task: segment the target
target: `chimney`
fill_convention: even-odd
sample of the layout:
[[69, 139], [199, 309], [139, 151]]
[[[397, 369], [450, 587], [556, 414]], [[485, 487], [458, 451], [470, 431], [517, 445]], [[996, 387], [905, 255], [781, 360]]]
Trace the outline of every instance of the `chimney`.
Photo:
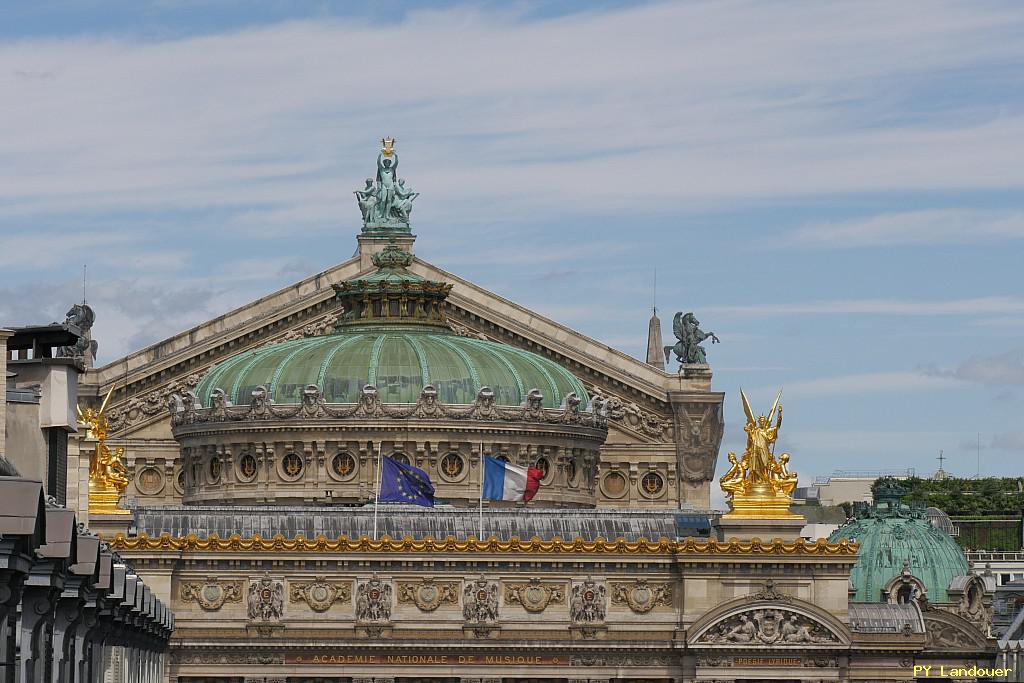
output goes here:
[[660, 320], [657, 315], [655, 308], [649, 323], [648, 343], [646, 363], [660, 370], [665, 371], [665, 363], [664, 350]]

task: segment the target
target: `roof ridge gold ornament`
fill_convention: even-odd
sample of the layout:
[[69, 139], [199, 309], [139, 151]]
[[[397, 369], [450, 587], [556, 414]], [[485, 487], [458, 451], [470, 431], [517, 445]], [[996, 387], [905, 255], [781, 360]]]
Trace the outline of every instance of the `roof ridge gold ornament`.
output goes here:
[[237, 533], [223, 539], [214, 533], [202, 538], [195, 534], [175, 537], [166, 532], [153, 537], [141, 532], [136, 536], [127, 537], [121, 533], [106, 539], [114, 551], [230, 552], [333, 553], [438, 553], [444, 555], [455, 553], [650, 555], [849, 556], [851, 564], [856, 561], [859, 544], [846, 539], [830, 544], [824, 539], [805, 541], [802, 537], [788, 543], [779, 538], [766, 542], [758, 538], [747, 541], [686, 538], [682, 540], [667, 539], [627, 541], [623, 538], [609, 540], [599, 537], [592, 541], [577, 537], [573, 541], [557, 536], [551, 540], [511, 538], [503, 541], [493, 536], [487, 540], [425, 537], [417, 539], [407, 536], [400, 539], [385, 535], [375, 541], [365, 534], [355, 539], [344, 535], [330, 540], [322, 534], [310, 539], [301, 533], [290, 539], [280, 534], [266, 539], [257, 534], [244, 538]]
[[112, 386], [98, 411], [88, 407], [84, 410], [77, 406], [79, 423], [87, 427], [87, 438], [96, 439], [95, 450], [90, 459], [89, 478], [89, 514], [131, 514], [131, 511], [118, 507], [118, 503], [129, 482], [128, 472], [122, 460], [125, 448], [117, 447], [116, 451], [112, 451], [105, 441], [110, 426], [105, 411], [114, 390]]
[[746, 449], [738, 459], [734, 452], [728, 453], [730, 468], [720, 480], [721, 489], [727, 494], [730, 510], [723, 518], [738, 519], [795, 519], [801, 517], [790, 511], [792, 496], [798, 480], [798, 474], [788, 470], [790, 457], [788, 453], [774, 454], [774, 448], [782, 422], [781, 389], [778, 394], [768, 414], [755, 417], [747, 397], [741, 388], [740, 394], [747, 421], [744, 430], [747, 435]]

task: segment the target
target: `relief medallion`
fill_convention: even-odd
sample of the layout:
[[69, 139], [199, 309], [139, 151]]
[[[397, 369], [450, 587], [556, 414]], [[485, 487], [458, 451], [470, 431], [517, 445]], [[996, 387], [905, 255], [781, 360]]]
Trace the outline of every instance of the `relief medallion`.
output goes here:
[[215, 611], [221, 609], [226, 602], [241, 602], [242, 596], [241, 581], [219, 581], [213, 578], [209, 578], [204, 582], [183, 582], [180, 589], [180, 597], [183, 602], [194, 602], [207, 611]]
[[413, 603], [423, 612], [432, 612], [443, 604], [458, 604], [458, 584], [454, 582], [436, 582], [429, 578], [417, 583], [398, 583], [398, 603]]
[[671, 584], [663, 583], [648, 583], [644, 578], [631, 583], [619, 582], [612, 582], [612, 604], [627, 604], [633, 612], [640, 614], [648, 613], [657, 606], [671, 606], [672, 594]]
[[527, 611], [533, 613], [540, 613], [550, 604], [565, 604], [565, 593], [564, 586], [560, 584], [544, 584], [537, 578], [532, 578], [528, 583], [518, 584], [505, 584], [505, 603], [510, 604], [519, 604]]
[[343, 582], [331, 583], [322, 577], [317, 577], [313, 582], [296, 582], [288, 584], [290, 588], [289, 597], [292, 603], [305, 602], [314, 612], [325, 612], [336, 602], [345, 602], [351, 599], [352, 582]]

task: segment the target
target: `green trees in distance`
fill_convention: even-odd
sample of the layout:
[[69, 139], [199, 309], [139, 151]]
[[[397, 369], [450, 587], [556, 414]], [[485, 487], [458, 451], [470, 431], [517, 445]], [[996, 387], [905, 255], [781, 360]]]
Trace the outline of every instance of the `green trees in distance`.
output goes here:
[[[1024, 480], [1017, 478], [995, 478], [967, 479], [951, 478], [943, 480], [936, 480], [913, 477], [896, 482], [908, 491], [903, 500], [908, 503], [918, 502], [941, 509], [952, 517], [987, 516], [1004, 516], [1019, 517], [1024, 506]], [[879, 478], [872, 485], [873, 495], [878, 486], [890, 478]]]

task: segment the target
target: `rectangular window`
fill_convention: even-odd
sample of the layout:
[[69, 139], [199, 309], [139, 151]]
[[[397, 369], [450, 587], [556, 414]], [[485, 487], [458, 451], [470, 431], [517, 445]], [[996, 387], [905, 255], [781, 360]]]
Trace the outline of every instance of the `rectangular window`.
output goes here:
[[46, 428], [47, 436], [47, 493], [55, 498], [62, 505], [66, 505], [67, 487], [67, 459], [68, 437], [67, 432], [61, 427]]

